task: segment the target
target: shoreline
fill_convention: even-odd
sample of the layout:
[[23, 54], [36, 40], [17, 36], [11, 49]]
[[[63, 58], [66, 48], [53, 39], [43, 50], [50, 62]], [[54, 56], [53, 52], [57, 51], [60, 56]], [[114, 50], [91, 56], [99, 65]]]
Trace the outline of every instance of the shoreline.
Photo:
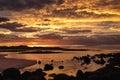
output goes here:
[[9, 68], [15, 68], [20, 69], [24, 68], [28, 66], [31, 66], [37, 63], [35, 60], [30, 60], [18, 59], [6, 58], [4, 57], [5, 55], [0, 54], [0, 72], [1, 72], [6, 69]]

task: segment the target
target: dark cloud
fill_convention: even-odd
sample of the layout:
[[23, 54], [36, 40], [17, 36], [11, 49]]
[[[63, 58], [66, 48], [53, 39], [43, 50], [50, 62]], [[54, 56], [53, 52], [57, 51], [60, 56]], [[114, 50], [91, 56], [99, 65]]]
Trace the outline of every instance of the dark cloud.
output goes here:
[[41, 29], [33, 28], [29, 27], [31, 28], [27, 28], [17, 29], [13, 31], [20, 32], [32, 32], [41, 31]]
[[8, 23], [0, 24], [0, 28], [3, 28], [8, 29], [12, 31], [14, 31], [19, 27], [25, 26], [23, 25], [15, 22], [13, 23]]
[[64, 3], [66, 1], [64, 0], [58, 0], [57, 3], [59, 5]]
[[73, 44], [87, 45], [93, 46], [94, 45], [116, 45], [114, 44], [119, 45], [120, 43], [120, 35], [94, 35], [89, 37], [83, 36], [77, 36], [69, 37], [68, 40], [69, 41]]
[[111, 27], [118, 28], [120, 28], [120, 21], [103, 21], [95, 24], [98, 26], [101, 26], [105, 28], [103, 29], [107, 29]]
[[46, 39], [51, 40], [55, 40], [53, 41], [60, 40], [58, 41], [62, 44], [66, 44], [79, 45], [93, 46], [104, 45], [120, 45], [120, 35], [94, 35], [87, 37], [89, 36], [62, 36], [56, 33], [51, 33], [47, 34], [41, 35], [36, 35], [41, 39], [43, 39], [48, 40]]
[[97, 8], [107, 8], [111, 9], [120, 10], [120, 0], [100, 0], [97, 2], [96, 3], [94, 7]]
[[40, 9], [44, 7], [46, 5], [56, 4], [59, 5], [63, 3], [65, 1], [63, 0], [11, 0], [13, 1], [9, 0], [0, 0], [0, 9], [3, 10], [7, 10], [5, 9], [10, 10], [15, 10], [19, 11], [18, 10], [30, 9], [34, 8], [32, 9]]
[[40, 35], [36, 35], [40, 38], [45, 39], [59, 39], [60, 40], [64, 38], [58, 34], [54, 33], [50, 33], [48, 34]]
[[25, 25], [15, 22], [14, 23], [10, 23], [0, 24], [0, 28], [8, 29], [8, 30], [16, 32], [34, 32], [40, 30], [40, 29], [33, 28], [29, 27], [30, 28], [26, 28], [22, 27], [25, 26]]
[[[50, 33], [48, 34], [40, 35], [36, 35], [40, 38], [38, 38], [37, 37], [38, 43], [40, 39], [40, 42], [42, 38], [42, 41], [46, 41], [48, 40], [52, 41], [51, 43], [59, 41], [58, 42], [60, 43], [57, 43], [62, 45], [62, 44], [66, 45], [64, 44], [69, 45], [67, 44], [72, 45], [70, 44], [75, 45], [81, 45], [92, 46], [103, 47], [105, 45], [111, 47], [113, 46], [111, 45], [120, 45], [120, 35], [94, 35], [89, 37], [85, 36], [62, 36], [58, 34], [54, 33]], [[10, 35], [0, 34], [0, 42], [6, 43], [6, 41], [9, 42], [25, 42], [25, 40], [29, 42], [32, 40], [33, 41], [36, 39], [32, 38], [21, 38], [17, 36], [13, 35]]]
[[90, 17], [95, 18], [97, 18], [102, 17], [100, 18], [109, 17], [115, 17], [120, 15], [114, 14], [104, 13], [98, 14], [94, 12], [82, 11], [80, 12], [77, 13], [77, 14], [82, 17], [85, 18]]
[[9, 18], [4, 17], [0, 17], [0, 22], [4, 22], [9, 21]]
[[39, 34], [39, 38], [45, 39], [46, 40], [47, 39], [57, 41], [55, 40], [60, 40], [58, 41], [62, 44], [66, 44], [79, 45], [93, 46], [104, 45], [119, 45], [120, 43], [120, 35], [94, 35], [89, 37], [85, 36], [62, 36], [58, 34], [52, 33], [50, 34], [41, 35], [41, 37]]
[[3, 39], [3, 41], [7, 39], [9, 42], [10, 39], [19, 38], [19, 37], [14, 35], [8, 34], [0, 34], [0, 41], [2, 41]]
[[117, 17], [115, 16], [119, 17], [118, 16], [120, 17], [119, 15], [115, 14], [104, 13], [98, 14], [94, 12], [90, 11], [92, 12], [86, 11], [82, 11], [76, 12], [77, 8], [75, 7], [66, 9], [58, 10], [54, 10], [53, 13], [54, 16], [63, 17], [65, 17], [72, 18], [70, 17], [75, 18], [99, 18], [112, 17]]
[[[27, 39], [27, 38], [22, 38], [15, 35], [11, 35], [11, 34], [0, 34], [0, 46], [1, 44], [7, 44], [8, 45], [8, 44], [15, 45], [17, 44], [17, 45], [23, 45], [23, 44], [26, 44], [26, 43], [28, 41], [28, 42], [32, 40], [34, 40], [32, 38]], [[22, 43], [22, 44], [19, 44], [19, 43]], [[23, 41], [24, 43], [22, 43]], [[9, 43], [7, 44], [7, 43]]]
[[74, 16], [72, 17], [78, 16], [75, 12], [76, 8], [66, 8], [68, 9], [57, 10], [53, 10], [53, 14], [52, 15], [60, 17], [70, 17]]
[[61, 30], [69, 34], [73, 34], [86, 33], [91, 33], [93, 31], [91, 30], [86, 30], [88, 29], [84, 30], [82, 30], [76, 29], [78, 30], [71, 29], [73, 30], [63, 29], [65, 30]]
[[97, 45], [99, 46], [91, 46], [93, 47], [102, 49], [106, 50], [104, 49], [113, 50], [120, 50], [120, 45], [110, 45], [112, 46], [108, 45], [99, 45], [101, 46]]

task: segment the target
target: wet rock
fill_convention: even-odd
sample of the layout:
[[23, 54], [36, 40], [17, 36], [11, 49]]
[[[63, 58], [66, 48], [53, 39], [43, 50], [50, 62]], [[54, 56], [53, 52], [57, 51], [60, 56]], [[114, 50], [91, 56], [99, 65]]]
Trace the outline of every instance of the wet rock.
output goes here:
[[45, 64], [44, 69], [46, 71], [53, 70], [55, 68], [53, 66], [49, 64]]
[[64, 69], [64, 66], [58, 66], [59, 69]]

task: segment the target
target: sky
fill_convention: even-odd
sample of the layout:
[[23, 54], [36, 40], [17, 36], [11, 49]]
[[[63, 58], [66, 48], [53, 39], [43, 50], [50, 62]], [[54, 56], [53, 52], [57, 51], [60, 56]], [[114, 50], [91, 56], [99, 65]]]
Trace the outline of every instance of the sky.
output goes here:
[[28, 45], [79, 45], [91, 47], [92, 46], [106, 48], [111, 48], [109, 49], [115, 48], [120, 49], [120, 0], [0, 0], [0, 46], [7, 46]]

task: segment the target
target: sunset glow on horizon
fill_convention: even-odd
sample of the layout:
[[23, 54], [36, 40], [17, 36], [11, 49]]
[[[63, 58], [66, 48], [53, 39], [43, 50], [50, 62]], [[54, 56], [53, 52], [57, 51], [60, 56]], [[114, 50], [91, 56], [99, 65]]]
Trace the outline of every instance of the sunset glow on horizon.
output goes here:
[[120, 46], [120, 0], [17, 0], [13, 2], [9, 0], [0, 0], [0, 46], [14, 46], [23, 45], [36, 46], [43, 45], [41, 46], [60, 45], [76, 45], [95, 46], [110, 46], [115, 45]]

